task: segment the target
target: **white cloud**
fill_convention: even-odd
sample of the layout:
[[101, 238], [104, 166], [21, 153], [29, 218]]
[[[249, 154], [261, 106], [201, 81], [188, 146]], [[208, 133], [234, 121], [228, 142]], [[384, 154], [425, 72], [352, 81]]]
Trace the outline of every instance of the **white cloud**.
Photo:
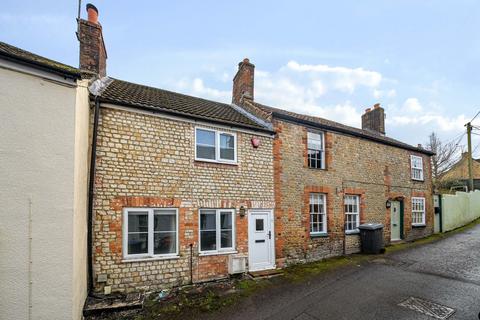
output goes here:
[[431, 131], [456, 132], [461, 132], [464, 128], [464, 124], [470, 120], [463, 115], [457, 115], [459, 116], [449, 117], [433, 113], [428, 113], [426, 114], [422, 114], [409, 116], [405, 115], [394, 115], [390, 117], [387, 117], [387, 124], [390, 124], [394, 126], [415, 126], [413, 125], [422, 126], [428, 126]]
[[403, 107], [404, 107], [405, 110], [409, 112], [413, 112], [417, 113], [422, 111], [424, 109], [417, 98], [408, 98], [404, 103]]
[[[379, 87], [383, 76], [378, 72], [365, 70], [361, 68], [332, 67], [327, 65], [316, 65], [300, 64], [292, 60], [275, 71], [271, 72], [256, 69], [255, 74], [255, 100], [265, 104], [287, 109], [295, 112], [318, 116], [341, 122], [349, 125], [360, 126], [361, 113], [356, 110], [349, 98], [357, 88], [364, 87], [369, 90]], [[174, 89], [190, 94], [228, 103], [231, 99], [231, 90], [223, 91], [207, 86], [201, 77], [190, 79], [185, 79], [174, 84]], [[328, 102], [324, 97], [328, 94], [339, 94], [342, 99], [338, 102]], [[224, 73], [221, 81], [226, 82], [227, 73]], [[392, 94], [387, 91], [381, 92], [385, 95]]]
[[289, 61], [286, 66], [286, 69], [297, 72], [308, 73], [322, 77], [322, 76], [326, 76], [331, 83], [334, 89], [350, 93], [353, 93], [358, 86], [362, 86], [374, 88], [379, 86], [382, 80], [382, 75], [375, 71], [371, 71], [360, 68], [334, 67], [320, 64], [317, 65], [301, 64], [295, 61]]
[[211, 88], [205, 86], [203, 79], [199, 78], [194, 78], [193, 80], [185, 79], [179, 81], [174, 85], [175, 89], [185, 92], [189, 94], [207, 99], [210, 99], [220, 101], [228, 102], [231, 98], [231, 91], [223, 91]]

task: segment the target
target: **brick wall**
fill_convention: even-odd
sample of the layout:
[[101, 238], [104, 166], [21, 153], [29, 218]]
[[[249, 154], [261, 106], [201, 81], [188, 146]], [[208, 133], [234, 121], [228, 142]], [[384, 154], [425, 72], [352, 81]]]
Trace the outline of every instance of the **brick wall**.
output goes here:
[[[94, 225], [94, 271], [95, 289], [100, 291], [105, 284], [96, 282], [98, 274], [106, 274], [108, 278], [106, 285], [111, 285], [113, 291], [151, 290], [190, 282], [190, 244], [193, 244], [193, 282], [227, 276], [228, 255], [198, 256], [198, 208], [235, 208], [236, 249], [240, 254], [248, 252], [247, 229], [247, 216], [239, 217], [238, 209], [242, 206], [248, 208], [274, 208], [274, 203], [272, 138], [260, 136], [261, 144], [256, 150], [251, 144], [251, 138], [256, 135], [249, 133], [237, 132], [238, 156], [238, 165], [232, 165], [198, 162], [194, 160], [194, 124], [155, 116], [102, 107], [98, 134], [97, 167], [95, 184]], [[179, 208], [179, 257], [175, 259], [124, 262], [122, 254], [122, 215], [124, 207], [166, 207]]]
[[[360, 222], [377, 222], [385, 224], [384, 237], [387, 244], [390, 240], [390, 209], [386, 209], [386, 200], [400, 199], [404, 201], [404, 238], [408, 240], [429, 235], [433, 229], [433, 210], [431, 176], [429, 157], [424, 155], [350, 136], [329, 132], [325, 133], [325, 170], [308, 168], [306, 157], [307, 130], [304, 126], [276, 119], [273, 122], [277, 133], [274, 143], [274, 173], [276, 208], [275, 212], [276, 234], [276, 256], [278, 265], [314, 260], [342, 254], [345, 246], [346, 253], [359, 252], [359, 234], [344, 235], [344, 212], [343, 197], [347, 194], [360, 195]], [[327, 194], [327, 215], [328, 237], [311, 237], [309, 233], [309, 217], [308, 196], [310, 192], [321, 192]], [[424, 196], [426, 200], [426, 227], [411, 228], [411, 196]], [[425, 182], [411, 181], [410, 170], [410, 154], [423, 156]]]

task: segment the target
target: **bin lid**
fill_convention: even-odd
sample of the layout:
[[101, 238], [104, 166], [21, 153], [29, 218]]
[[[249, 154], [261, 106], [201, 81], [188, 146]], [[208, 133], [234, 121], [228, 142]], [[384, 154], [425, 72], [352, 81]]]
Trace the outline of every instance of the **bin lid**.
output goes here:
[[366, 223], [358, 226], [359, 229], [368, 230], [373, 230], [382, 229], [384, 227], [383, 224], [379, 223]]

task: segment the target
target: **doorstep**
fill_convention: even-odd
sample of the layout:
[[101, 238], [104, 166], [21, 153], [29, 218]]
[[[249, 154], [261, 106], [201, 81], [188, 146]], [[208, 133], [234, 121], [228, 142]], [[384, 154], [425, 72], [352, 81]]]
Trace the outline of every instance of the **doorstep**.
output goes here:
[[268, 269], [270, 270], [253, 271], [248, 273], [251, 278], [256, 279], [265, 278], [269, 278], [281, 275], [285, 272], [281, 269]]
[[117, 311], [142, 308], [146, 296], [142, 293], [128, 293], [130, 294], [113, 295], [109, 296], [87, 297], [84, 307], [83, 311], [83, 315], [86, 316], [97, 314], [107, 311]]

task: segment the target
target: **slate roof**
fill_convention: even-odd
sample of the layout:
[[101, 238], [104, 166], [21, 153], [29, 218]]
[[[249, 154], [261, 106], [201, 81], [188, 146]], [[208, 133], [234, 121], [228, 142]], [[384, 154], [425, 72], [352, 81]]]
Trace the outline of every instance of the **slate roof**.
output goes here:
[[217, 102], [147, 86], [110, 78], [109, 84], [100, 94], [100, 101], [105, 102], [155, 111], [202, 120], [215, 122], [273, 133], [271, 130], [253, 120], [237, 110], [229, 104]]
[[422, 148], [416, 147], [386, 136], [380, 134], [376, 132], [353, 127], [319, 117], [300, 114], [285, 110], [268, 106], [254, 102], [249, 102], [270, 116], [276, 117], [291, 121], [319, 127], [325, 129], [352, 135], [380, 143], [397, 147], [429, 155], [435, 154]]
[[47, 71], [66, 76], [73, 78], [81, 78], [80, 70], [74, 67], [49, 59], [19, 48], [0, 41], [0, 57], [6, 58], [6, 59], [21, 63]]

